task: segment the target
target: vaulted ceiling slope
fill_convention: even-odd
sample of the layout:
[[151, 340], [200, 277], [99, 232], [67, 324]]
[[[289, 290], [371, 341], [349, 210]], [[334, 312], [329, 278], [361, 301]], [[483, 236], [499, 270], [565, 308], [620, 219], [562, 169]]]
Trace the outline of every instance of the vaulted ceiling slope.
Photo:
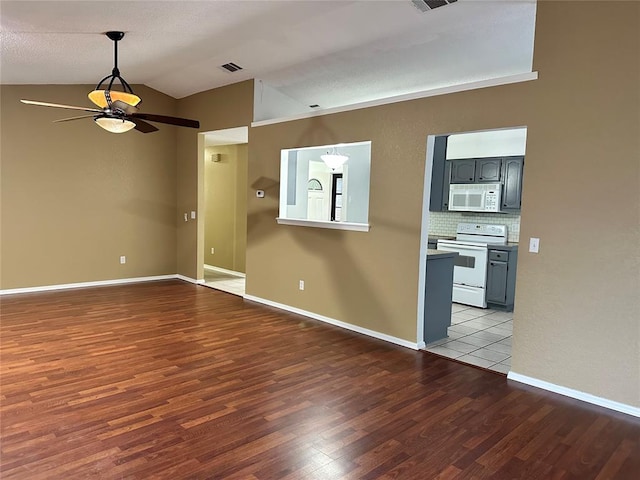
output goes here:
[[[318, 105], [322, 108], [336, 107], [447, 86], [532, 71], [536, 0], [459, 0], [432, 10], [420, 11], [412, 0], [351, 1], [314, 0], [282, 1], [272, 0], [250, 1], [2, 1], [0, 5], [1, 31], [1, 80], [3, 84], [93, 84], [110, 73], [113, 61], [113, 45], [102, 33], [108, 30], [121, 30], [127, 33], [119, 45], [119, 67], [124, 78], [131, 84], [143, 84], [177, 98], [248, 79], [256, 78], [302, 105]], [[231, 73], [220, 66], [233, 63], [243, 68]]]

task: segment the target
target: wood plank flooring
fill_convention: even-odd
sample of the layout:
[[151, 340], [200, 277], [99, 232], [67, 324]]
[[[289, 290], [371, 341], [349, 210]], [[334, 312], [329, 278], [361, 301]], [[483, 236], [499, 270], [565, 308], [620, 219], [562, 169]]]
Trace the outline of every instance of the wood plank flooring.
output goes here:
[[509, 381], [503, 375], [460, 364], [425, 352], [417, 352], [246, 301], [239, 297], [178, 281], [164, 281], [130, 285], [6, 296], [1, 299], [1, 440], [0, 477], [7, 479], [360, 479], [640, 479], [640, 420]]

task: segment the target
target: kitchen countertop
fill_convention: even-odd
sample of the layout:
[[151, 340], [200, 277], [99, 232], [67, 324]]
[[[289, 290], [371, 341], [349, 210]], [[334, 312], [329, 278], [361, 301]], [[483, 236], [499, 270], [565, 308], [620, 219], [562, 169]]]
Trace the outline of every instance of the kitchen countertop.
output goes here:
[[520, 243], [516, 242], [508, 242], [507, 244], [503, 245], [489, 245], [489, 250], [495, 250], [508, 251], [517, 250]]
[[434, 241], [439, 239], [446, 240], [454, 240], [455, 238], [455, 236], [443, 235], [437, 235], [429, 234], [428, 236], [428, 240], [430, 241]]

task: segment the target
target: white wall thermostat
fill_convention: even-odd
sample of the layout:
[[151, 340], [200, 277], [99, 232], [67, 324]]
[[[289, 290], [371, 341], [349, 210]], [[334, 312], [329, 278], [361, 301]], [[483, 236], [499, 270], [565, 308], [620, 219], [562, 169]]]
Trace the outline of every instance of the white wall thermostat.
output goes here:
[[256, 192], [256, 196], [259, 198], [264, 198], [265, 194], [264, 190], [257, 190]]

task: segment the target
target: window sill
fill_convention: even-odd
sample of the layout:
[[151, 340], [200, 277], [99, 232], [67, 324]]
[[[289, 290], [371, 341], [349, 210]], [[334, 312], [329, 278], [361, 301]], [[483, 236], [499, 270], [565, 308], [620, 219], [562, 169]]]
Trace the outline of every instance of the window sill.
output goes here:
[[366, 232], [370, 230], [370, 224], [339, 222], [321, 221], [298, 219], [290, 219], [279, 217], [277, 217], [276, 220], [278, 224], [298, 226], [304, 226], [317, 228], [321, 228], [343, 230]]

